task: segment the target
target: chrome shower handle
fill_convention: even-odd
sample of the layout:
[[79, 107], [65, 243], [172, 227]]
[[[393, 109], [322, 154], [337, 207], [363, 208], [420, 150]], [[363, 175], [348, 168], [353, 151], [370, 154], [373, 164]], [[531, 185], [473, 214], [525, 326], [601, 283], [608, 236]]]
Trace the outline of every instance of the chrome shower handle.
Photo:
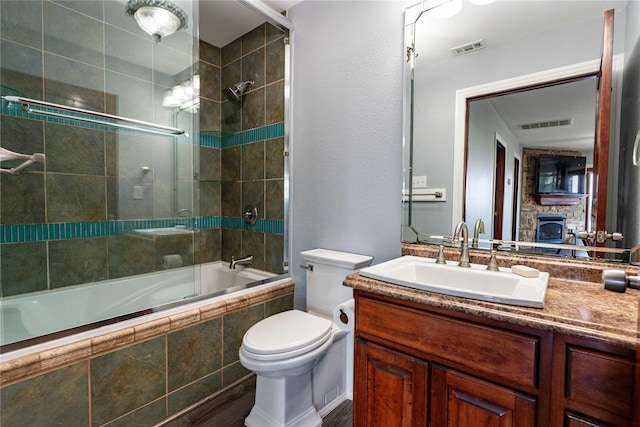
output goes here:
[[248, 225], [254, 225], [257, 220], [258, 214], [257, 208], [252, 206], [247, 206], [242, 214], [242, 216], [245, 221]]

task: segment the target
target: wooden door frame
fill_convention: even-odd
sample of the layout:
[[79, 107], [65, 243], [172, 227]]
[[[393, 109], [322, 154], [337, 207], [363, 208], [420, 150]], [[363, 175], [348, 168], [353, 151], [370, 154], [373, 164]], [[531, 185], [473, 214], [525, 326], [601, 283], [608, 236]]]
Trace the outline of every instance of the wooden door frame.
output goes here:
[[512, 240], [517, 241], [519, 240], [519, 214], [520, 210], [521, 174], [522, 162], [521, 155], [514, 153], [513, 160], [513, 168], [512, 181], [513, 179], [512, 219], [511, 228]]
[[[452, 218], [454, 225], [463, 217], [465, 196], [465, 182], [467, 163], [468, 104], [471, 100], [489, 97], [501, 93], [527, 89], [533, 87], [543, 87], [576, 80], [583, 78], [597, 76], [600, 69], [600, 60], [598, 59], [520, 76], [456, 90], [455, 99], [455, 120], [453, 177]], [[616, 55], [613, 62], [617, 71], [623, 63], [623, 55]]]
[[[504, 209], [505, 193], [506, 185], [505, 185], [507, 165], [507, 145], [502, 138], [500, 138], [498, 134], [495, 134], [494, 141], [494, 165], [495, 169], [494, 180], [493, 205], [492, 234], [494, 240], [504, 240], [503, 235], [503, 229], [505, 213]], [[501, 197], [498, 197], [498, 190], [501, 189]], [[498, 154], [502, 153], [501, 158]], [[502, 176], [499, 176], [501, 170]], [[501, 159], [501, 166], [499, 160]], [[497, 235], [499, 230], [499, 235]]]
[[594, 201], [595, 205], [596, 222], [595, 226], [597, 246], [604, 246], [605, 241], [600, 239], [600, 233], [604, 233], [606, 229], [607, 192], [608, 178], [609, 152], [611, 125], [611, 101], [613, 85], [612, 77], [613, 61], [613, 38], [615, 9], [605, 11], [603, 30], [603, 41], [601, 63], [599, 73], [599, 82], [597, 102], [596, 107], [594, 159], [593, 163], [594, 171], [594, 177], [596, 189], [595, 193], [596, 197]]

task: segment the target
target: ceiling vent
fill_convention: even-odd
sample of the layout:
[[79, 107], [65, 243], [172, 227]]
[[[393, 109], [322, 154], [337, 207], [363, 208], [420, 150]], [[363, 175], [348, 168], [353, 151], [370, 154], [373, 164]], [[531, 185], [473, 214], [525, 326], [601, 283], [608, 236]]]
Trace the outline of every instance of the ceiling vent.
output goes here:
[[567, 119], [561, 119], [545, 121], [529, 123], [522, 124], [518, 125], [521, 130], [528, 130], [549, 128], [562, 126], [566, 126], [571, 125], [573, 120], [571, 117]]
[[487, 47], [487, 42], [483, 39], [479, 39], [479, 40], [469, 43], [452, 48], [451, 49], [452, 53], [457, 56], [469, 54], [485, 48]]

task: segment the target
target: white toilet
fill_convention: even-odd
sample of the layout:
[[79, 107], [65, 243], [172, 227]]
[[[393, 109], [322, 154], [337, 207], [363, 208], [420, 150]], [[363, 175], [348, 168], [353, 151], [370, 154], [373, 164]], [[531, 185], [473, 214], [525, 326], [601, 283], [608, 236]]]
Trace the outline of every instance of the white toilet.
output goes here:
[[257, 374], [255, 405], [244, 423], [248, 427], [310, 427], [321, 426], [322, 420], [318, 410], [328, 411], [345, 399], [352, 397], [353, 383], [353, 323], [355, 319], [350, 318], [347, 326], [334, 323], [334, 313], [352, 304], [352, 289], [342, 285], [345, 276], [369, 265], [374, 257], [321, 249], [315, 249], [301, 253], [307, 262], [307, 312], [292, 310], [280, 313], [262, 320], [250, 328], [244, 336], [239, 354], [242, 365]]

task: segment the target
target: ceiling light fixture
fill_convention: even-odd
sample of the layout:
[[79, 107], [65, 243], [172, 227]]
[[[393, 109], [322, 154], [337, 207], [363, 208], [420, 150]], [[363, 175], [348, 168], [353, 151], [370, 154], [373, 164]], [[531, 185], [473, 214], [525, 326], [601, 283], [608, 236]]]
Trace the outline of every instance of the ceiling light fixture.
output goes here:
[[140, 27], [143, 31], [152, 36], [157, 43], [164, 37], [172, 34], [179, 30], [188, 26], [188, 17], [185, 11], [173, 3], [167, 0], [129, 0], [126, 5], [126, 14], [133, 16]]

